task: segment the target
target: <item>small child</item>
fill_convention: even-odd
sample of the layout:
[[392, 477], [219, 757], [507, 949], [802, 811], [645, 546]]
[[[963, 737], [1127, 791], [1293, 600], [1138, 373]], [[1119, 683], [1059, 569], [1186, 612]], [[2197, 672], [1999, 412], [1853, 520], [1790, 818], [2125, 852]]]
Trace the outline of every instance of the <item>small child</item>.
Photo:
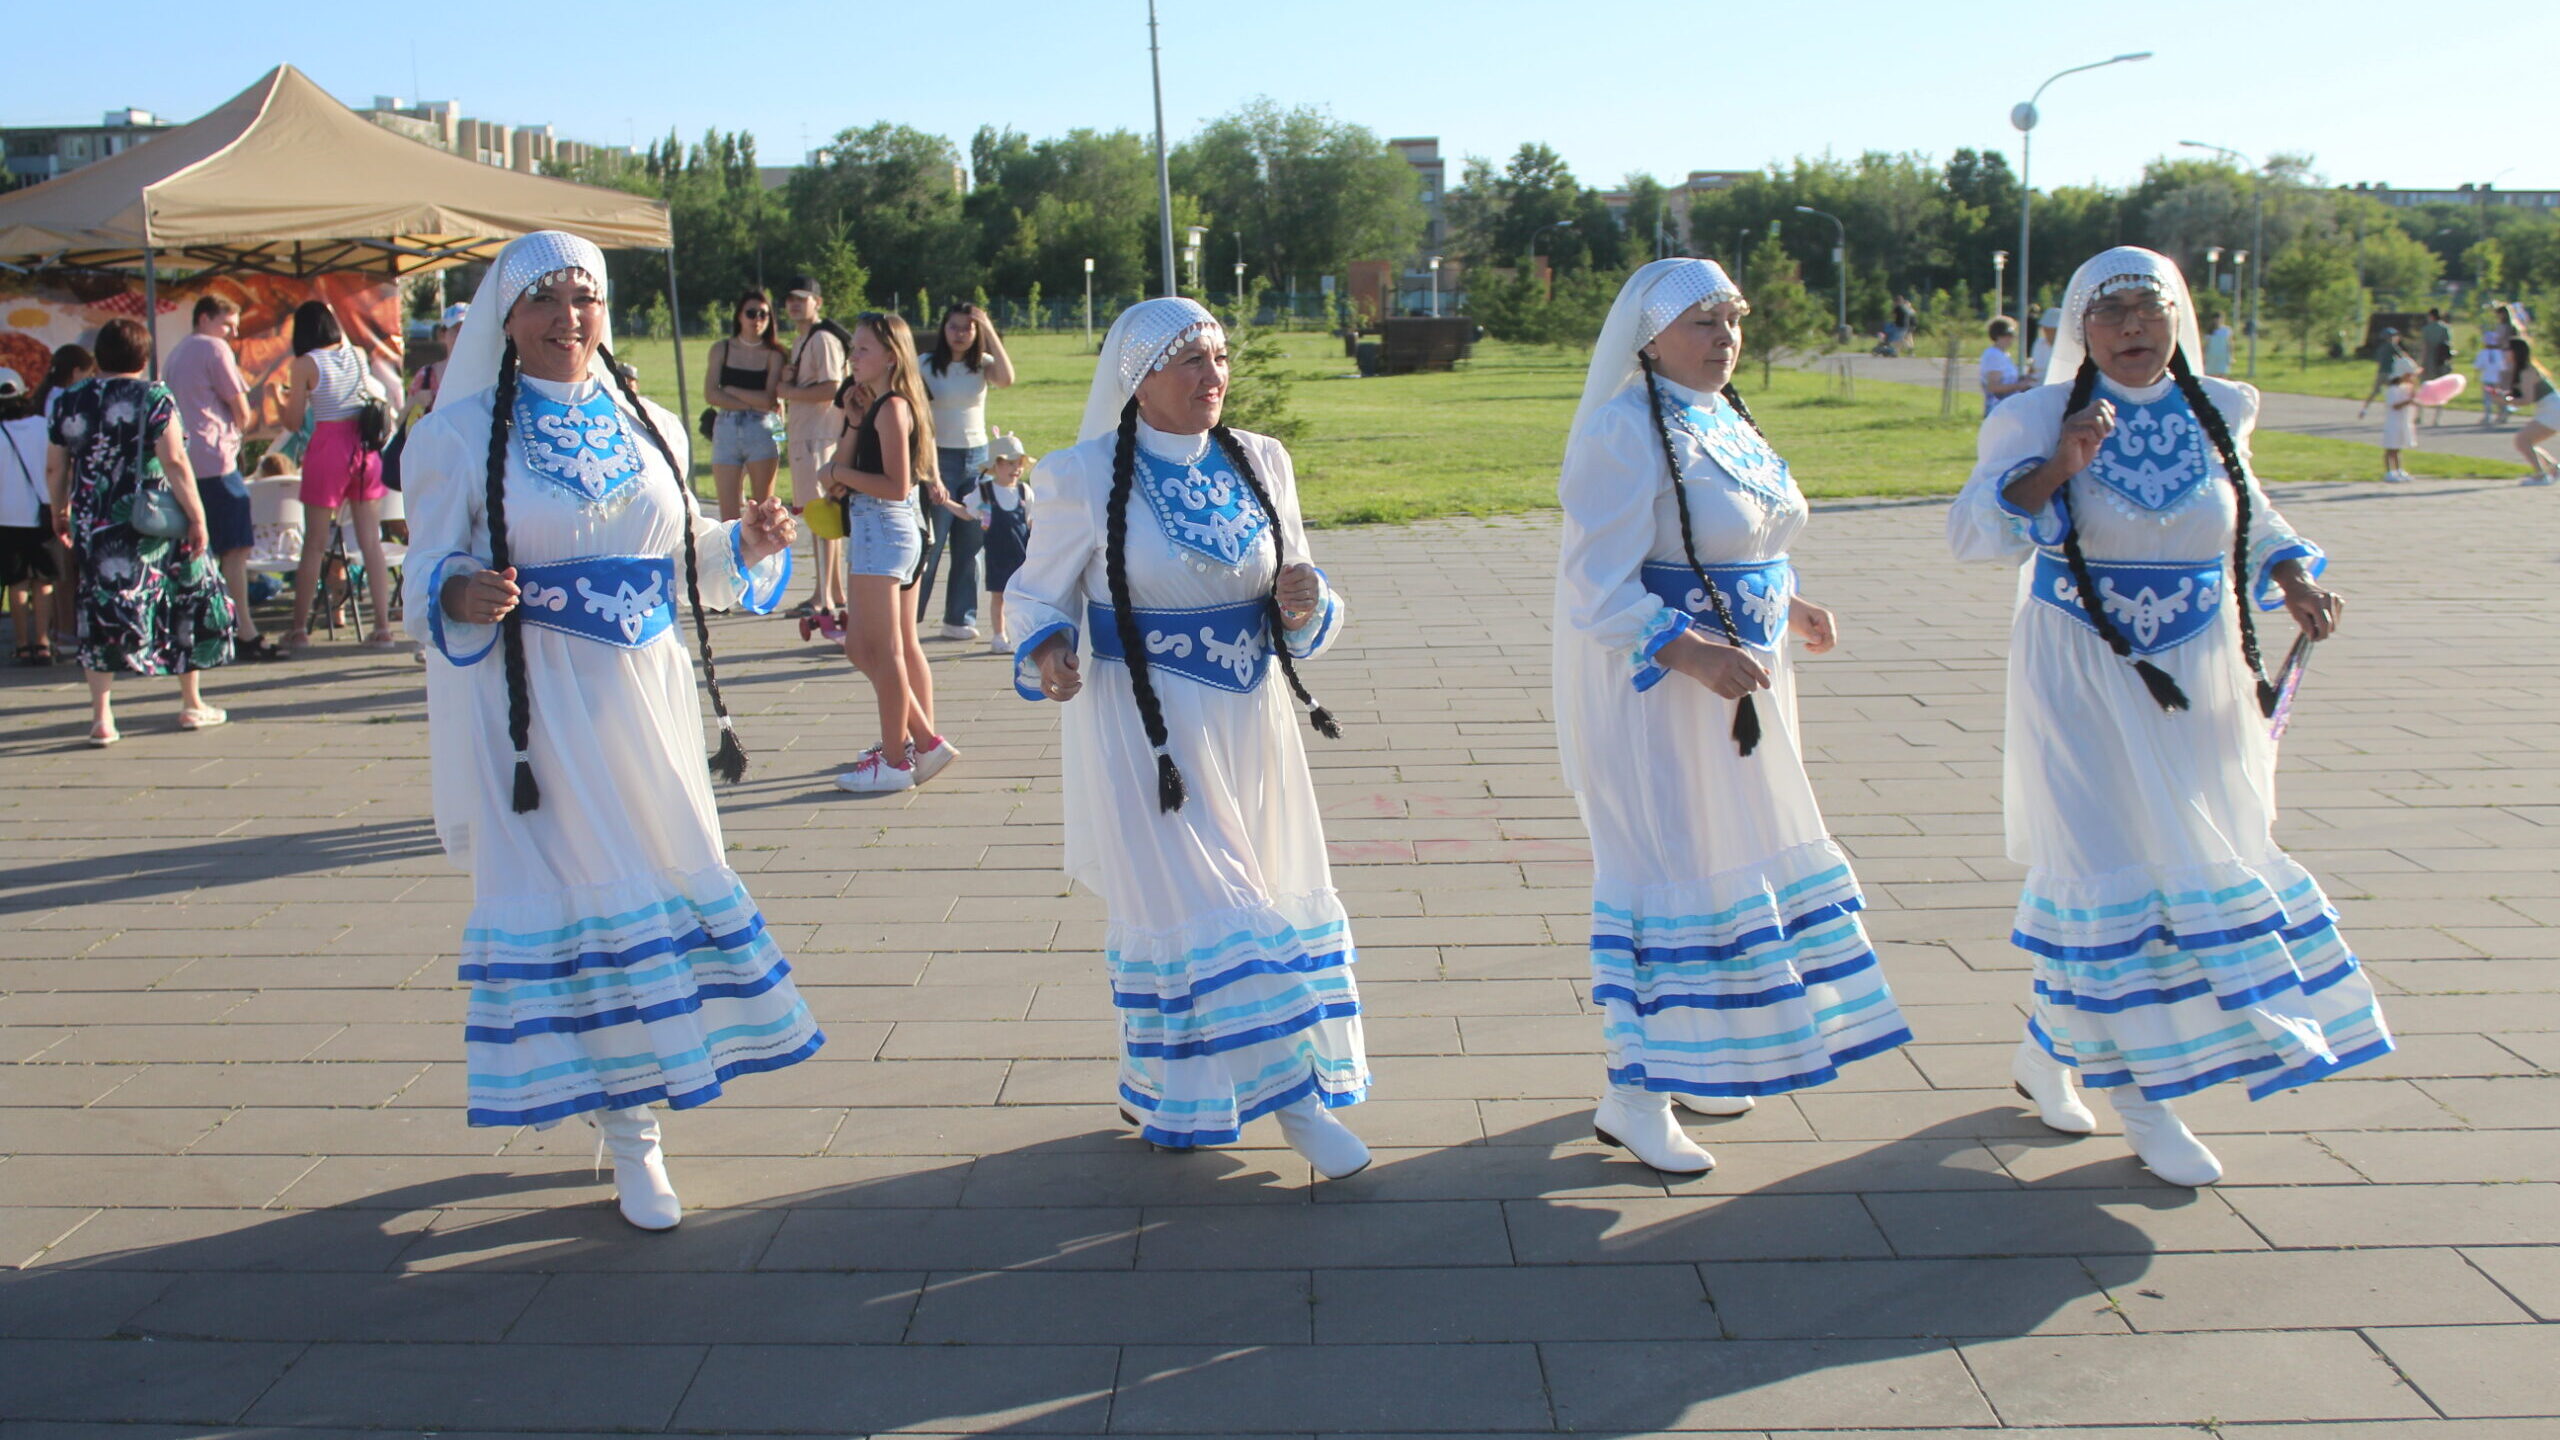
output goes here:
[[2417, 439], [2419, 367], [2413, 359], [2402, 353], [2393, 357], [2385, 395], [2387, 408], [2382, 440], [2385, 483], [2404, 483], [2412, 479], [2402, 467], [2402, 450], [2416, 448]]
[[1029, 535], [1028, 507], [1032, 499], [1032, 488], [1024, 479], [1034, 463], [1018, 436], [998, 430], [990, 436], [989, 462], [971, 500], [984, 532], [983, 556], [988, 603], [991, 653], [1011, 653], [1004, 636], [1004, 589], [1026, 558]]

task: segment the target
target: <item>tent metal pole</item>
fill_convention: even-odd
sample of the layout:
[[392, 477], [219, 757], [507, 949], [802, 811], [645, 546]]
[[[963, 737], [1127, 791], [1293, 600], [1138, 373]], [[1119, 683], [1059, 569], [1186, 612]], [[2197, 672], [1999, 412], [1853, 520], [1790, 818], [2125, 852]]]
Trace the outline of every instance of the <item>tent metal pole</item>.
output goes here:
[[150, 353], [149, 375], [155, 381], [160, 378], [160, 358], [157, 343], [157, 283], [155, 254], [148, 235], [148, 217], [145, 213], [145, 246], [143, 254], [145, 287], [145, 314], [143, 318], [144, 329], [150, 340]]
[[[667, 284], [672, 322], [673, 359], [679, 398], [678, 415], [679, 423], [689, 425], [690, 408], [682, 346], [681, 331], [682, 310], [678, 282], [675, 252], [671, 244], [664, 252], [667, 266]], [[682, 477], [689, 488], [691, 476]]]

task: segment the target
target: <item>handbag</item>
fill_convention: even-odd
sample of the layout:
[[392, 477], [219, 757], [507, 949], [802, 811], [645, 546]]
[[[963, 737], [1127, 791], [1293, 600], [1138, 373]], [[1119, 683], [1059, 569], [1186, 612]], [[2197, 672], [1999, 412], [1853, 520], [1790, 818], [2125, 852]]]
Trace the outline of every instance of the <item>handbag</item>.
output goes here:
[[187, 518], [166, 482], [165, 473], [155, 484], [149, 460], [148, 445], [148, 421], [159, 387], [155, 384], [148, 388], [142, 414], [137, 421], [136, 466], [138, 486], [128, 513], [127, 525], [138, 533], [151, 538], [174, 539], [187, 534]]
[[[391, 442], [395, 431], [395, 419], [387, 402], [369, 372], [361, 369], [355, 412], [356, 431], [360, 446], [367, 452], [382, 453]], [[359, 354], [358, 359], [361, 368], [363, 361]]]

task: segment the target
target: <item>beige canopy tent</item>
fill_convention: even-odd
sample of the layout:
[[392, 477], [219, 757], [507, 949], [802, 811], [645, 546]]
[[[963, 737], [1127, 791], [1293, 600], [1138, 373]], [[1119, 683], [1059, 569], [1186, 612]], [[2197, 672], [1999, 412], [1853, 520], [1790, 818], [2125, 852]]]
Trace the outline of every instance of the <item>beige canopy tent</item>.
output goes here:
[[246, 272], [303, 277], [351, 271], [398, 278], [494, 257], [510, 238], [546, 228], [570, 231], [607, 248], [665, 250], [673, 289], [672, 232], [666, 203], [643, 196], [485, 165], [384, 129], [350, 111], [291, 65], [279, 65], [249, 88], [203, 117], [109, 158], [0, 199], [0, 265], [141, 271], [153, 294], [161, 268], [201, 275]]

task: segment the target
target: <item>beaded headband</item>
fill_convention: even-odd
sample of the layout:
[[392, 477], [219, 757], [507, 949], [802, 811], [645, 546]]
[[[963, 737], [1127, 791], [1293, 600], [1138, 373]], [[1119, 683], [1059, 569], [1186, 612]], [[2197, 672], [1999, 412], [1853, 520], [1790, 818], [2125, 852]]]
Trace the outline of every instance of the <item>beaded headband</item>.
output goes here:
[[1203, 306], [1186, 298], [1165, 297], [1143, 301], [1124, 316], [1127, 326], [1114, 367], [1123, 392], [1133, 392], [1141, 381], [1162, 369], [1191, 342], [1208, 336], [1223, 335], [1223, 327]]
[[1716, 262], [1704, 260], [1694, 260], [1671, 269], [1656, 280], [1646, 293], [1638, 348], [1648, 343], [1688, 310], [1699, 304], [1743, 300], [1742, 293]]

